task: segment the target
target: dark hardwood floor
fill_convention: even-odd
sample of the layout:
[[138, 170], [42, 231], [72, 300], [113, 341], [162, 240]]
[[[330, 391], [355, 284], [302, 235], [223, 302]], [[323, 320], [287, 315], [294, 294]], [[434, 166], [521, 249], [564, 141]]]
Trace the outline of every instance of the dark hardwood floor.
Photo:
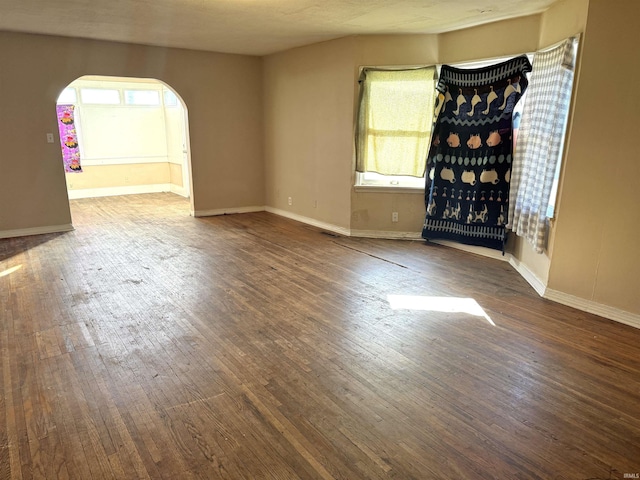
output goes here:
[[541, 299], [507, 263], [421, 242], [343, 238], [267, 213], [191, 218], [185, 200], [169, 193], [72, 201], [75, 232], [0, 240], [0, 479], [190, 479], [622, 479], [640, 473], [640, 330]]

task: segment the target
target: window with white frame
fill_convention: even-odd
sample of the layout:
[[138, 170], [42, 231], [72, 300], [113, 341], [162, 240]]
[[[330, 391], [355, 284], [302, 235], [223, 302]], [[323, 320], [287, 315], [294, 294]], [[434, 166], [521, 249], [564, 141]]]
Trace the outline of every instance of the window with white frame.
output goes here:
[[83, 166], [153, 163], [163, 162], [167, 157], [167, 148], [166, 107], [178, 108], [178, 97], [160, 84], [115, 80], [78, 79], [60, 93], [56, 104], [71, 104], [75, 106], [75, 124]]
[[163, 89], [164, 103], [165, 107], [177, 107], [178, 105], [178, 99], [176, 95], [176, 94], [169, 90], [165, 89], [164, 91]]
[[114, 89], [92, 88], [81, 88], [80, 91], [82, 103], [86, 104], [107, 105], [116, 105], [121, 103], [119, 90]]
[[155, 90], [124, 90], [125, 105], [151, 106], [160, 106], [160, 98], [159, 91]]
[[66, 87], [60, 94], [57, 100], [57, 104], [63, 105], [66, 104], [73, 104], [77, 103], [77, 96], [76, 89], [72, 87]]
[[356, 155], [357, 185], [395, 187], [424, 188], [425, 166], [431, 132], [435, 91], [435, 66], [409, 69], [390, 69], [362, 68], [360, 79], [360, 96], [356, 134]]

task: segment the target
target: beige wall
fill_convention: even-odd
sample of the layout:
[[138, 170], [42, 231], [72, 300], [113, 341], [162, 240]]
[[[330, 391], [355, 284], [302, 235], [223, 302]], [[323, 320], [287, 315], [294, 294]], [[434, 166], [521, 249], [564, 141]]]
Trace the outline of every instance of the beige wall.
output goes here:
[[[266, 196], [268, 206], [288, 213], [307, 217], [343, 228], [349, 228], [351, 190], [352, 186], [352, 163], [354, 86], [354, 38], [347, 38], [296, 49], [264, 58], [265, 139]], [[288, 205], [287, 198], [292, 197], [292, 206]]]
[[170, 164], [167, 162], [156, 163], [129, 164], [115, 165], [83, 166], [83, 173], [66, 173], [66, 179], [69, 190], [77, 190], [103, 188], [143, 185], [170, 184]]
[[189, 110], [193, 181], [193, 199], [195, 210], [264, 205], [264, 173], [262, 132], [262, 79], [261, 60], [256, 57], [202, 52], [56, 37], [0, 32], [0, 89], [3, 93], [3, 114], [0, 120], [0, 142], [3, 146], [0, 161], [1, 180], [0, 197], [0, 231], [25, 229], [67, 224], [71, 221], [59, 145], [46, 143], [45, 132], [56, 133], [55, 103], [59, 92], [74, 79], [87, 74], [153, 78], [164, 81], [175, 89], [185, 102]]
[[541, 15], [541, 19], [539, 41], [538, 48], [544, 48], [555, 44], [576, 33], [584, 31], [587, 23], [589, 0], [558, 0], [546, 11]]
[[182, 165], [174, 163], [169, 163], [169, 182], [174, 185], [179, 187], [183, 187], [183, 174]]
[[640, 104], [633, 90], [640, 73], [637, 50], [640, 43], [640, 31], [637, 27], [637, 20], [640, 16], [640, 3], [635, 0], [618, 0], [615, 10], [607, 0], [590, 0], [587, 25], [583, 40], [580, 71], [560, 197], [552, 260], [549, 276], [549, 288], [561, 292], [640, 315], [640, 255], [637, 243], [640, 233], [640, 214], [638, 196], [640, 189], [640, 156], [634, 140], [638, 137], [637, 116]]
[[[537, 49], [542, 49], [555, 44], [570, 36], [585, 31], [588, 7], [588, 0], [562, 0], [557, 2], [539, 17], [539, 37]], [[512, 235], [508, 250], [519, 265], [523, 267], [539, 281], [542, 286], [547, 286], [549, 281], [549, 273], [555, 236], [556, 221], [550, 221], [547, 250], [542, 254], [538, 254], [523, 238]], [[575, 77], [576, 91], [579, 78], [579, 72]], [[558, 196], [557, 203], [558, 207], [556, 211], [560, 211], [560, 200]], [[571, 127], [571, 118], [569, 122], [568, 131]]]
[[472, 28], [446, 33], [440, 35], [439, 63], [451, 63], [494, 58], [531, 52], [537, 49], [539, 36], [540, 22], [540, 15], [535, 15], [487, 24]]

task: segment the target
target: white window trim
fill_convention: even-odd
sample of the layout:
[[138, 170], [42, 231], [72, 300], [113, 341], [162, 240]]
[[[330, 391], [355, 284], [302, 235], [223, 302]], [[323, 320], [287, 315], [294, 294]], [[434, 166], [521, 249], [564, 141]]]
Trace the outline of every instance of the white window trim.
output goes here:
[[[418, 187], [400, 182], [397, 184], [391, 184], [393, 176], [384, 176], [388, 178], [390, 183], [386, 185], [382, 183], [366, 183], [362, 177], [364, 173], [356, 172], [354, 191], [359, 192], [384, 193], [424, 193], [424, 183], [427, 181], [425, 176], [422, 177], [423, 187]], [[452, 66], [462, 68], [479, 68], [508, 60], [514, 56], [501, 57], [453, 63]], [[439, 77], [442, 64], [435, 64], [436, 71]], [[414, 68], [417, 66], [399, 66], [395, 68]], [[366, 66], [359, 66], [360, 73], [363, 68], [369, 68]], [[533, 54], [528, 52], [527, 54], [531, 59]], [[523, 103], [519, 105], [521, 112]]]
[[[75, 107], [77, 137], [83, 166], [94, 166], [113, 165], [159, 163], [167, 163], [167, 156], [144, 155], [135, 157], [111, 157], [105, 158], [87, 157], [84, 148], [84, 141], [80, 118], [83, 108], [135, 109], [153, 109], [162, 110], [163, 116], [165, 108], [178, 108], [180, 101], [175, 93], [161, 86], [149, 85], [139, 86], [119, 85], [126, 82], [115, 82], [109, 81], [96, 86], [80, 85], [71, 85], [64, 88], [75, 89], [76, 101], [72, 103]], [[84, 102], [81, 93], [83, 89], [92, 90], [105, 90], [118, 91], [119, 103], [104, 103]], [[150, 91], [157, 91], [159, 104], [138, 104], [126, 102], [126, 94], [127, 90]], [[169, 92], [176, 97], [176, 105], [165, 105], [165, 90]]]
[[[387, 193], [399, 192], [406, 193], [424, 193], [425, 177], [418, 178], [417, 176], [415, 182], [404, 182], [401, 180], [395, 180], [399, 183], [391, 183], [394, 182], [394, 177], [382, 175], [383, 179], [379, 181], [371, 180], [368, 181], [364, 179], [365, 173], [361, 172], [356, 172], [356, 182], [354, 186], [356, 191], [375, 191]], [[420, 187], [415, 184], [421, 183]]]
[[[123, 104], [123, 93], [121, 89], [115, 88], [105, 88], [83, 87], [78, 88], [80, 94], [77, 100], [78, 104], [94, 106], [117, 106]], [[87, 96], [89, 96], [89, 92], [100, 92], [98, 91], [112, 92], [116, 92], [118, 97], [118, 102], [104, 101], [92, 101], [85, 98], [85, 92], [87, 92]]]
[[[397, 184], [392, 184], [394, 176], [378, 174], [388, 179], [389, 183], [377, 182], [368, 182], [363, 179], [364, 172], [356, 172], [355, 183], [353, 186], [355, 192], [384, 193], [424, 193], [426, 180], [426, 171], [424, 176], [416, 179], [421, 180], [422, 186], [415, 186], [414, 182], [409, 183], [399, 180]], [[419, 68], [432, 66], [436, 68], [438, 76], [440, 72], [440, 65], [435, 64], [431, 65], [423, 64], [415, 64], [411, 65], [376, 66], [364, 65], [358, 66], [358, 78], [365, 68], [381, 68], [402, 70]]]
[[379, 193], [396, 194], [400, 193], [405, 194], [419, 194], [424, 195], [425, 188], [394, 186], [366, 185], [354, 185], [354, 191], [360, 193]]

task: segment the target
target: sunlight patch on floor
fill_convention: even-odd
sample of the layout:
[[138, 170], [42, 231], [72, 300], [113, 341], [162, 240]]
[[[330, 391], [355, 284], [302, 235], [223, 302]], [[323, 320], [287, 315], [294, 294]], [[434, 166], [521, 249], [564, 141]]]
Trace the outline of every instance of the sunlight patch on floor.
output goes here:
[[464, 313], [485, 318], [491, 325], [496, 326], [492, 320], [478, 303], [472, 298], [450, 297], [420, 296], [404, 295], [388, 295], [387, 299], [392, 310], [414, 310], [443, 312], [460, 313]]
[[23, 265], [18, 265], [14, 267], [12, 267], [3, 271], [0, 271], [0, 277], [2, 277], [7, 276], [23, 267], [21, 266]]

